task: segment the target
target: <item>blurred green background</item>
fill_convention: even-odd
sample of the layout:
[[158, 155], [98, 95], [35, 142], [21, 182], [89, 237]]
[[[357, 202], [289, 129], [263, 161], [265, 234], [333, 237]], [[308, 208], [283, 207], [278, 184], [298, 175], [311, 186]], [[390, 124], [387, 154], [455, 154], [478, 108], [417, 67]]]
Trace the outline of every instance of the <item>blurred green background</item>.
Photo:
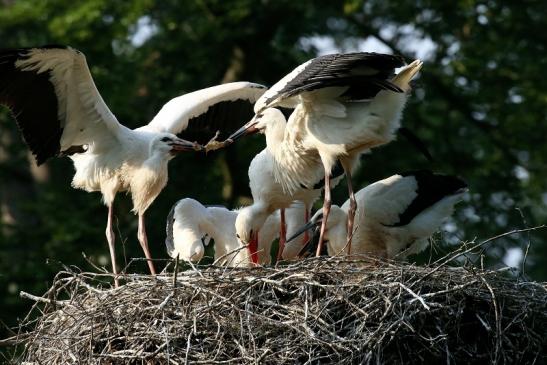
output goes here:
[[[547, 218], [547, 129], [546, 112], [547, 92], [542, 72], [547, 69], [544, 5], [539, 1], [421, 1], [391, 2], [385, 1], [249, 0], [137, 1], [0, 0], [0, 47], [24, 47], [55, 43], [71, 45], [85, 54], [100, 93], [121, 122], [132, 128], [147, 123], [167, 100], [181, 94], [227, 81], [246, 80], [270, 85], [307, 59], [326, 53], [361, 50], [402, 54], [409, 62], [418, 56], [426, 62], [406, 109], [403, 122], [427, 143], [436, 160], [431, 165], [403, 139], [364, 155], [361, 169], [354, 175], [357, 188], [400, 171], [421, 168], [460, 175], [470, 184], [470, 192], [436, 240], [436, 256], [465, 240], [481, 240], [517, 228], [542, 224]], [[94, 262], [110, 268], [104, 232], [107, 214], [99, 193], [91, 194], [70, 188], [73, 169], [70, 159], [54, 159], [38, 169], [24, 145], [6, 108], [1, 108], [0, 123], [0, 318], [5, 325], [12, 326], [28, 311], [30, 302], [19, 298], [19, 290], [41, 294], [60, 268], [59, 262], [92, 271], [82, 255], [83, 251]], [[154, 257], [167, 258], [164, 246], [165, 217], [174, 201], [190, 196], [206, 204], [224, 204], [232, 207], [250, 203], [247, 172], [249, 161], [265, 144], [262, 137], [250, 137], [227, 149], [207, 156], [188, 153], [171, 161], [169, 184], [147, 212], [148, 231]], [[525, 248], [531, 242], [525, 275], [537, 281], [547, 279], [546, 230], [538, 230], [529, 234], [515, 235], [494, 241], [485, 252], [485, 263], [492, 268], [508, 264], [521, 271]], [[136, 238], [137, 219], [130, 213], [131, 201], [121, 193], [115, 203], [119, 262], [142, 254]], [[335, 191], [335, 203], [341, 204], [347, 198], [344, 182]], [[11, 333], [3, 326], [1, 338]], [[146, 272], [145, 265], [131, 267]]]

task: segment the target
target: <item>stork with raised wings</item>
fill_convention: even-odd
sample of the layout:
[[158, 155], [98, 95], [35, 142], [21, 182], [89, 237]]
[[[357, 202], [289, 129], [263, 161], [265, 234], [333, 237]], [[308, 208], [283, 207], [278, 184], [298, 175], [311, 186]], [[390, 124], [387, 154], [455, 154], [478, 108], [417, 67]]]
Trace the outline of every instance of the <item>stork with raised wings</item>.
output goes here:
[[[356, 205], [351, 179], [351, 172], [361, 154], [372, 148], [392, 141], [400, 125], [400, 118], [410, 89], [409, 82], [421, 68], [422, 62], [417, 60], [408, 65], [394, 76], [395, 69], [404, 65], [402, 58], [391, 55], [372, 53], [349, 53], [328, 55], [315, 58], [299, 66], [269, 89], [255, 104], [255, 117], [232, 135], [226, 142], [230, 143], [241, 136], [259, 130], [265, 130], [268, 148], [274, 159], [274, 176], [287, 192], [294, 192], [302, 186], [312, 186], [317, 179], [316, 160], [320, 159], [323, 169], [325, 188], [323, 211], [325, 224], [329, 215], [331, 203], [330, 184], [332, 171], [337, 161], [341, 162], [346, 175], [350, 200], [350, 208], [348, 214], [348, 244], [350, 248]], [[295, 108], [288, 121], [274, 107]], [[266, 128], [267, 124], [274, 125], [286, 124], [286, 128]], [[324, 223], [321, 228], [321, 243], [325, 228]], [[320, 242], [317, 255], [321, 248]]]
[[[132, 130], [120, 124], [101, 97], [94, 83], [84, 55], [79, 51], [67, 46], [46, 46], [37, 48], [0, 49], [0, 103], [10, 108], [26, 143], [40, 165], [51, 157], [69, 155], [77, 169], [71, 185], [89, 192], [100, 191], [108, 208], [108, 215], [106, 232], [116, 285], [118, 285], [113, 226], [113, 201], [118, 192], [127, 191], [132, 195], [133, 211], [138, 215], [138, 238], [147, 259], [150, 270], [154, 275], [155, 270], [148, 247], [145, 225], [144, 213], [167, 183], [167, 165], [177, 152], [201, 150], [201, 143], [205, 143], [214, 136], [216, 126], [221, 125], [227, 130], [232, 123], [234, 130], [253, 115], [252, 106], [266, 89], [261, 85], [244, 82], [233, 83], [216, 86], [186, 94], [173, 99], [166, 104], [148, 125]], [[196, 143], [182, 139], [186, 133], [204, 131], [201, 140]]]
[[[458, 177], [433, 173], [426, 170], [421, 170], [397, 174], [367, 186], [356, 193], [356, 198], [358, 202], [356, 214], [356, 227], [353, 233], [354, 244], [351, 254], [370, 254], [391, 259], [402, 259], [411, 254], [418, 253], [427, 247], [427, 240], [438, 228], [445, 219], [452, 214], [455, 205], [467, 190], [467, 184]], [[329, 255], [347, 254], [347, 231], [346, 220], [350, 205], [349, 199], [340, 207], [333, 205], [331, 209], [331, 215], [326, 225], [325, 238]], [[294, 233], [294, 239], [303, 232], [321, 225], [324, 213], [319, 209], [308, 223]], [[318, 244], [318, 240], [310, 240], [309, 245], [303, 251], [315, 251], [314, 244]], [[292, 243], [293, 237], [288, 237], [288, 246], [303, 247], [299, 244]]]

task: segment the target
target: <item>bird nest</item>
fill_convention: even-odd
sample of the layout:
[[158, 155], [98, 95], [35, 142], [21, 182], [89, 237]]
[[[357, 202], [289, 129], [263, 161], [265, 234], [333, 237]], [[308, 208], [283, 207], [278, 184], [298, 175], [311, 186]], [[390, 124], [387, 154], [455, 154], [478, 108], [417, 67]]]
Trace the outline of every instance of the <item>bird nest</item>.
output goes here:
[[420, 266], [363, 258], [352, 260], [322, 257], [275, 267], [232, 269], [216, 267], [196, 268], [174, 274], [125, 276], [125, 284], [115, 289], [111, 288], [112, 278], [107, 274], [67, 271], [60, 272], [43, 297], [21, 294], [35, 301], [34, 311], [40, 311], [38, 316], [23, 323], [18, 338], [25, 364], [102, 363], [108, 364], [143, 363], [177, 364], [190, 363], [224, 364], [229, 363], [424, 363], [430, 361], [452, 363], [528, 363], [545, 361], [544, 347], [547, 324], [547, 288], [545, 284], [523, 282], [501, 272], [442, 265]]

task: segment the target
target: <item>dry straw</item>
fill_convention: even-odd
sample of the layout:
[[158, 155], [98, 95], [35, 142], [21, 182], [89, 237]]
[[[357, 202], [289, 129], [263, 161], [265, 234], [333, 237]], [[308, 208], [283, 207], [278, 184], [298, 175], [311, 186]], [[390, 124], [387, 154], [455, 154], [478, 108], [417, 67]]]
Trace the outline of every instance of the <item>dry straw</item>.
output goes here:
[[64, 271], [58, 274], [52, 286], [43, 297], [21, 294], [35, 301], [34, 312], [41, 311], [35, 320], [28, 318], [21, 328], [18, 340], [23, 349], [26, 364], [60, 364], [75, 363], [106, 364], [190, 364], [381, 363], [540, 363], [546, 360], [544, 352], [547, 323], [547, 290], [544, 284], [519, 281], [501, 272], [447, 266], [445, 260], [431, 266], [419, 266], [377, 260], [363, 257], [351, 261], [340, 258], [314, 258], [282, 266], [245, 269], [207, 267], [153, 277], [146, 275], [126, 275], [123, 287], [111, 289], [112, 278], [107, 274]]

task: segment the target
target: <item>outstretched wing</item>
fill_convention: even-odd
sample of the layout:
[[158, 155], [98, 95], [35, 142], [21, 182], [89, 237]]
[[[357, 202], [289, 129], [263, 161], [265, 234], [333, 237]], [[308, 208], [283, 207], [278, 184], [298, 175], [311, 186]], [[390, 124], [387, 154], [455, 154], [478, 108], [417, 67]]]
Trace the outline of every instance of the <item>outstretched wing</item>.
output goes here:
[[403, 92], [400, 88], [388, 80], [393, 76], [395, 68], [403, 66], [405, 61], [398, 56], [383, 54], [359, 52], [360, 53], [333, 54], [317, 57], [299, 66], [269, 89], [256, 103], [255, 110], [258, 114], [260, 110], [278, 105], [290, 107], [294, 105], [291, 100], [287, 100], [306, 91], [311, 91], [331, 87], [346, 87], [341, 96], [349, 100], [363, 100], [372, 98], [381, 90], [385, 89], [397, 92]]
[[10, 108], [26, 143], [34, 155], [39, 165], [54, 156], [84, 151], [82, 145], [102, 144], [112, 142], [122, 127], [102, 99], [93, 81], [84, 54], [67, 46], [45, 46], [37, 48], [0, 49], [0, 103]]
[[223, 140], [254, 116], [253, 105], [266, 90], [265, 86], [248, 82], [233, 82], [199, 90], [174, 98], [164, 105], [160, 111], [147, 126], [141, 128], [158, 132], [170, 132], [184, 139], [204, 144], [214, 137], [217, 132], [219, 132], [218, 140]]

